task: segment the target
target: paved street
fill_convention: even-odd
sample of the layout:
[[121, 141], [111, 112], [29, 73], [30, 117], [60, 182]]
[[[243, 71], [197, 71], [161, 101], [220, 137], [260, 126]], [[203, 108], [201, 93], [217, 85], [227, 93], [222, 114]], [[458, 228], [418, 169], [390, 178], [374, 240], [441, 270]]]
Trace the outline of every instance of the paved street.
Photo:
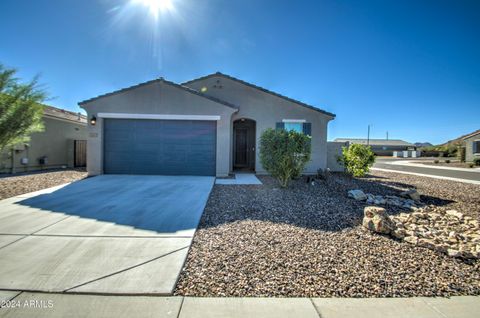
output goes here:
[[443, 166], [435, 166], [431, 167], [426, 165], [420, 166], [420, 164], [411, 164], [410, 161], [418, 161], [424, 159], [416, 158], [401, 159], [397, 158], [377, 158], [376, 162], [373, 167], [375, 170], [375, 168], [400, 172], [418, 174], [440, 178], [453, 179], [460, 179], [456, 181], [466, 180], [467, 181], [474, 181], [470, 183], [480, 183], [480, 170], [476, 169], [465, 169], [451, 168]]

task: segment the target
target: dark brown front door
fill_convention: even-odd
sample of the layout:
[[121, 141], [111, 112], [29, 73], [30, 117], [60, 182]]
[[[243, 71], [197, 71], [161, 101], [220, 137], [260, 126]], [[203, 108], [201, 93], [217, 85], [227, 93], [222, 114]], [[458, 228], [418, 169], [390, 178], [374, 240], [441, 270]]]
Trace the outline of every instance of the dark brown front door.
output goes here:
[[247, 133], [248, 133], [247, 129], [241, 128], [237, 128], [235, 131], [236, 148], [235, 155], [235, 166], [238, 168], [246, 168], [248, 165], [248, 158], [247, 153], [248, 155], [247, 142]]
[[234, 157], [233, 168], [237, 170], [246, 170], [255, 171], [255, 122], [251, 120], [245, 119], [243, 120], [238, 120], [234, 122]]

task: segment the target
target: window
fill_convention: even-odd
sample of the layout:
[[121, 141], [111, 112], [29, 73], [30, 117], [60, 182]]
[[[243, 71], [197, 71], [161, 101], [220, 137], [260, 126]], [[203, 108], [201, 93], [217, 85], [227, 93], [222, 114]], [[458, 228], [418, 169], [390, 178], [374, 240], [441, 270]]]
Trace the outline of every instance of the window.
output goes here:
[[472, 150], [474, 151], [471, 151], [475, 154], [476, 154], [480, 153], [480, 140], [476, 140], [474, 141], [473, 141]]
[[285, 119], [281, 122], [276, 123], [276, 129], [282, 129], [288, 131], [292, 131], [292, 130], [299, 133], [302, 133], [308, 136], [311, 136], [311, 123], [309, 123], [304, 120], [289, 119]]
[[303, 123], [293, 122], [285, 122], [284, 124], [284, 128], [286, 131], [290, 131], [292, 130], [301, 133], [303, 133]]

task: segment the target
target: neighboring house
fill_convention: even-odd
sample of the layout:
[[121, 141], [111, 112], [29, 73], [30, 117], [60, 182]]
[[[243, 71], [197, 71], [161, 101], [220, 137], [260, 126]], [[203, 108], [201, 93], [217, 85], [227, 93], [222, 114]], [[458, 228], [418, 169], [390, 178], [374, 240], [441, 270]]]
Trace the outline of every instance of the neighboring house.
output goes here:
[[465, 147], [465, 161], [468, 162], [473, 162], [475, 158], [480, 158], [480, 130], [477, 131], [469, 135], [462, 137]]
[[0, 173], [8, 173], [67, 167], [80, 167], [86, 165], [86, 153], [87, 123], [86, 116], [80, 114], [49, 106], [45, 106], [43, 118], [44, 126], [44, 131], [33, 133], [30, 137], [30, 141], [25, 144], [16, 145], [12, 151], [5, 151], [1, 153], [0, 168]]
[[312, 136], [312, 159], [305, 169], [305, 173], [316, 173], [319, 168], [327, 168], [327, 126], [329, 121], [335, 118], [334, 114], [328, 112], [221, 73], [215, 73], [180, 85], [161, 78], [90, 99], [78, 104], [87, 111], [89, 120], [94, 119], [95, 125], [89, 124], [87, 163], [89, 175], [106, 173], [123, 174], [211, 175], [216, 176], [226, 176], [235, 171], [253, 171], [260, 174], [266, 173], [259, 160], [259, 143], [262, 132], [268, 128], [292, 129]]
[[379, 156], [392, 156], [394, 151], [416, 150], [416, 145], [406, 142], [402, 140], [382, 139], [369, 139], [343, 138], [337, 138], [333, 141], [338, 142], [347, 142], [351, 144], [356, 144], [369, 145], [374, 153]]

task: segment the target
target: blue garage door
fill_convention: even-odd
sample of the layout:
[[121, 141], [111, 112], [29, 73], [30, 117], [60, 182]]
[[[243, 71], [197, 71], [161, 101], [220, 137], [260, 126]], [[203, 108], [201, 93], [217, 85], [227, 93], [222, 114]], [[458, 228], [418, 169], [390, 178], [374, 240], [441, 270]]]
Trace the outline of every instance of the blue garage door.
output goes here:
[[161, 175], [215, 175], [216, 159], [216, 121], [160, 120], [126, 119], [104, 119], [104, 174], [138, 174]]

